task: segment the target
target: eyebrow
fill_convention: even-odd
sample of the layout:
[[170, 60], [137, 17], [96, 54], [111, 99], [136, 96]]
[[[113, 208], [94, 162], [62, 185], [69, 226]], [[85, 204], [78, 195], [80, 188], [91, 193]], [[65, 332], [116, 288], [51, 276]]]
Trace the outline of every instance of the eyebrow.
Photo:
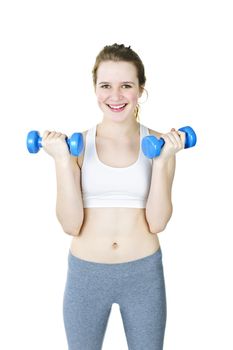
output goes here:
[[[121, 82], [121, 84], [131, 84], [135, 85], [135, 83], [131, 81], [123, 81], [125, 82]], [[98, 85], [105, 84], [111, 84], [108, 82], [102, 82], [98, 83]]]

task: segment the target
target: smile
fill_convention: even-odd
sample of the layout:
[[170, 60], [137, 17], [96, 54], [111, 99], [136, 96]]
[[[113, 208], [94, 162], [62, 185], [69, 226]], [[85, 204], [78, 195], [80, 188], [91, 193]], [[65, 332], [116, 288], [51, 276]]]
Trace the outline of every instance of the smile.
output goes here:
[[112, 111], [116, 112], [120, 112], [124, 110], [127, 105], [128, 104], [114, 105], [107, 104], [107, 105]]

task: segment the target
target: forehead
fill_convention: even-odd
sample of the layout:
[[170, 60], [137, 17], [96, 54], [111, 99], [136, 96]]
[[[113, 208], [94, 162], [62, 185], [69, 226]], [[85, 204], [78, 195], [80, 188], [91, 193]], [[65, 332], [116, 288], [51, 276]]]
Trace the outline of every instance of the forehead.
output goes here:
[[137, 72], [136, 68], [133, 63], [129, 62], [121, 61], [117, 62], [111, 61], [104, 61], [99, 65], [97, 73], [97, 81], [106, 81], [110, 82], [115, 81], [137, 81]]

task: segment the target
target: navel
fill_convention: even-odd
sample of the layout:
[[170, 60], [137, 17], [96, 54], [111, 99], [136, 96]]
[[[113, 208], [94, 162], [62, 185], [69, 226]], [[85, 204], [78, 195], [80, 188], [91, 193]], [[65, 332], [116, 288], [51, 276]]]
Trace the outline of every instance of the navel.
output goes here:
[[112, 245], [112, 246], [114, 249], [118, 248], [118, 246], [117, 242], [114, 242]]

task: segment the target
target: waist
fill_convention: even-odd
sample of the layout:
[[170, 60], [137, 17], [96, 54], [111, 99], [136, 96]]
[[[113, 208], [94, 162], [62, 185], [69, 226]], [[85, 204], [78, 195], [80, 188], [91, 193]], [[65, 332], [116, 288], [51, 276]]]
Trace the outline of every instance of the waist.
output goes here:
[[84, 260], [98, 262], [115, 263], [124, 262], [141, 258], [154, 253], [159, 247], [159, 241], [157, 235], [144, 231], [139, 231], [133, 230], [130, 232], [125, 232], [121, 234], [118, 233], [114, 234], [110, 232], [95, 233], [91, 231], [85, 230], [78, 236], [73, 238], [71, 245], [71, 250], [72, 254]]
[[97, 233], [104, 234], [105, 231], [108, 235], [115, 234], [119, 234], [119, 235], [137, 230], [138, 231], [149, 231], [149, 227], [146, 220], [145, 208], [136, 208], [100, 207], [95, 208], [84, 208], [84, 219], [80, 234], [85, 230], [87, 230], [93, 234]]
[[153, 253], [159, 248], [159, 243], [157, 235], [153, 234], [149, 231], [145, 216], [145, 209], [123, 208], [84, 208], [84, 222], [82, 227], [78, 236], [73, 238], [71, 245], [71, 250], [74, 255], [85, 260], [100, 262], [122, 262], [137, 259]]

